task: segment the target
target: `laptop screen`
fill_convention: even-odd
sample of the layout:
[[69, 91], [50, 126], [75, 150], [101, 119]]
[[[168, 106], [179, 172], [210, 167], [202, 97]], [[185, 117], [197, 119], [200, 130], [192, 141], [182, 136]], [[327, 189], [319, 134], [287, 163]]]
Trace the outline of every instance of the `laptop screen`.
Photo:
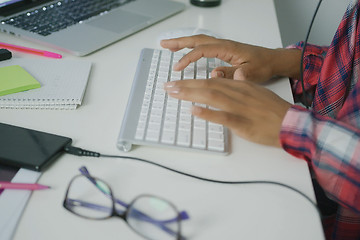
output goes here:
[[0, 0], [0, 7], [2, 7], [18, 2], [23, 0]]
[[0, 0], [0, 16], [8, 16], [14, 14], [18, 12], [23, 11], [36, 6], [43, 3], [51, 1], [52, 0]]

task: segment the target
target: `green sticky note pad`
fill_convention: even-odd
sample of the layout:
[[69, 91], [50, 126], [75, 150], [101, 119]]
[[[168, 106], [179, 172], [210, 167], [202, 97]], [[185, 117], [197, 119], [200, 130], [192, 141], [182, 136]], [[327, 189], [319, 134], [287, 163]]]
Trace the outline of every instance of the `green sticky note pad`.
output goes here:
[[6, 95], [19, 92], [37, 88], [40, 88], [41, 86], [39, 82], [29, 74], [26, 70], [21, 67], [17, 65], [12, 65], [14, 66], [1, 67], [0, 70], [0, 96]]

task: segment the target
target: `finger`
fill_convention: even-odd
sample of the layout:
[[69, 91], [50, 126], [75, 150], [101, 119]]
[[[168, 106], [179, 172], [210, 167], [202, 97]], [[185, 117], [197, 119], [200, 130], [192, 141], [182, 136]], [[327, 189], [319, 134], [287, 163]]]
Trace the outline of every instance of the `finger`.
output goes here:
[[202, 45], [197, 47], [185, 55], [176, 63], [174, 65], [173, 69], [176, 71], [180, 71], [186, 68], [189, 64], [197, 61], [201, 58], [203, 57], [212, 58], [217, 56], [218, 55], [217, 48], [218, 45], [212, 44], [208, 45]]
[[214, 69], [213, 70], [211, 73], [211, 77], [214, 78], [224, 78], [233, 79], [234, 77], [234, 72], [236, 71], [237, 67], [218, 67]]
[[244, 81], [235, 81], [230, 79], [220, 78], [215, 78], [211, 79], [205, 79], [187, 80], [175, 81], [169, 82], [164, 84], [164, 88], [168, 94], [173, 93], [178, 93], [181, 89], [186, 88], [205, 90], [211, 90], [220, 92], [225, 95], [229, 97], [238, 101], [243, 101], [244, 98], [249, 96], [253, 90], [254, 85], [250, 82]]
[[[238, 92], [231, 94], [231, 89], [228, 89], [228, 93], [225, 93], [222, 91], [212, 89], [194, 88], [189, 88], [185, 87], [177, 88], [175, 87], [167, 92], [169, 96], [179, 99], [187, 101], [205, 104], [224, 111], [228, 112], [241, 111], [246, 100], [246, 96]], [[236, 99], [232, 97], [232, 95], [236, 97]]]
[[228, 45], [221, 44], [220, 42], [213, 42], [215, 43], [205, 44], [196, 47], [191, 51], [182, 57], [174, 66], [174, 71], [178, 71], [182, 70], [191, 63], [196, 61], [203, 57], [210, 58], [217, 58], [225, 62], [232, 64], [233, 54], [233, 52], [231, 48], [230, 50]]
[[267, 80], [271, 77], [272, 74], [270, 72], [263, 69], [254, 68], [253, 64], [245, 63], [240, 65], [239, 65], [237, 69], [235, 70], [233, 79], [236, 80], [250, 81], [254, 83], [261, 83]]
[[229, 86], [230, 88], [232, 87], [231, 82], [233, 82], [233, 80], [227, 79], [221, 79], [215, 78], [213, 79], [190, 79], [175, 81], [164, 83], [164, 88], [167, 92], [171, 92], [177, 89], [184, 88], [205, 89], [211, 89], [218, 90], [225, 87]]
[[248, 72], [247, 64], [244, 64], [239, 66], [235, 69], [234, 73], [233, 78], [235, 80], [251, 80], [249, 75]]
[[212, 43], [216, 41], [216, 38], [205, 35], [194, 35], [196, 36], [183, 37], [171, 39], [161, 40], [160, 45], [164, 48], [170, 49], [172, 51], [177, 51], [184, 48], [193, 48], [200, 45], [204, 44], [208, 44]]
[[247, 118], [240, 115], [236, 115], [232, 113], [217, 110], [213, 110], [197, 106], [193, 106], [192, 109], [192, 114], [197, 117], [201, 118], [208, 121], [216, 123], [221, 124], [233, 130], [235, 133], [241, 137], [245, 137], [246, 136], [245, 129], [247, 129], [250, 124], [250, 122]]

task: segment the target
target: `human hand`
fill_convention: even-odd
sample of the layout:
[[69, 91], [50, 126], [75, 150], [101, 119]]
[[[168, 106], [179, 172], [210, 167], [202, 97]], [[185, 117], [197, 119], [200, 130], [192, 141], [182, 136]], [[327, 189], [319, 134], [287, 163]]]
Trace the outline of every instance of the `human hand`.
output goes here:
[[206, 104], [219, 110], [213, 110], [196, 106], [192, 108], [192, 115], [217, 123], [222, 124], [234, 131], [237, 135], [250, 141], [270, 146], [281, 147], [279, 137], [282, 121], [291, 104], [287, 102], [268, 89], [247, 81], [238, 81], [216, 78], [204, 80], [184, 80], [165, 83], [164, 87], [168, 94], [172, 97], [183, 100]]
[[229, 40], [219, 39], [204, 35], [196, 35], [198, 36], [185, 37], [161, 41], [161, 46], [169, 49], [172, 51], [177, 51], [184, 48], [192, 48], [193, 50], [186, 55], [174, 66], [174, 70], [183, 70], [189, 63], [194, 62], [203, 57], [214, 58], [218, 58], [232, 65], [232, 67], [219, 67], [213, 70], [211, 74], [212, 77], [222, 77], [240, 80], [248, 80], [260, 82], [270, 79], [273, 75], [273, 73], [269, 63], [272, 61], [272, 50], [266, 48], [249, 45]]
[[195, 36], [179, 38], [160, 41], [161, 46], [172, 51], [177, 51], [186, 48], [194, 49], [187, 54], [174, 66], [174, 70], [178, 71], [182, 70], [189, 64], [198, 60], [202, 57], [213, 58], [217, 58], [232, 65], [231, 67], [219, 67], [214, 69], [211, 74], [212, 77], [221, 77], [238, 80], [244, 80], [256, 82], [264, 82], [275, 76], [297, 77], [299, 73], [300, 59], [300, 51], [292, 49], [272, 49], [251, 45], [223, 39], [219, 39], [205, 35], [197, 35]]

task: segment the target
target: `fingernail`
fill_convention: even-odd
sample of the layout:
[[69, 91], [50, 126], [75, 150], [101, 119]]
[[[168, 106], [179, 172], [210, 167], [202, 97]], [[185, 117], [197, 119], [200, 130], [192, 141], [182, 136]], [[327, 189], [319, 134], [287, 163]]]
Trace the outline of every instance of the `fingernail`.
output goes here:
[[201, 107], [195, 106], [193, 106], [191, 111], [192, 113], [192, 114], [196, 115], [200, 113], [202, 111]]
[[223, 72], [221, 71], [217, 71], [216, 74], [217, 77], [224, 77], [225, 76]]
[[175, 86], [175, 82], [168, 82], [164, 83], [163, 87], [164, 85], [164, 89], [166, 89], [171, 88]]
[[173, 65], [173, 70], [178, 71], [179, 69], [180, 63], [178, 62]]
[[180, 88], [176, 87], [166, 87], [165, 89], [167, 93], [174, 94], [178, 94], [180, 92]]

